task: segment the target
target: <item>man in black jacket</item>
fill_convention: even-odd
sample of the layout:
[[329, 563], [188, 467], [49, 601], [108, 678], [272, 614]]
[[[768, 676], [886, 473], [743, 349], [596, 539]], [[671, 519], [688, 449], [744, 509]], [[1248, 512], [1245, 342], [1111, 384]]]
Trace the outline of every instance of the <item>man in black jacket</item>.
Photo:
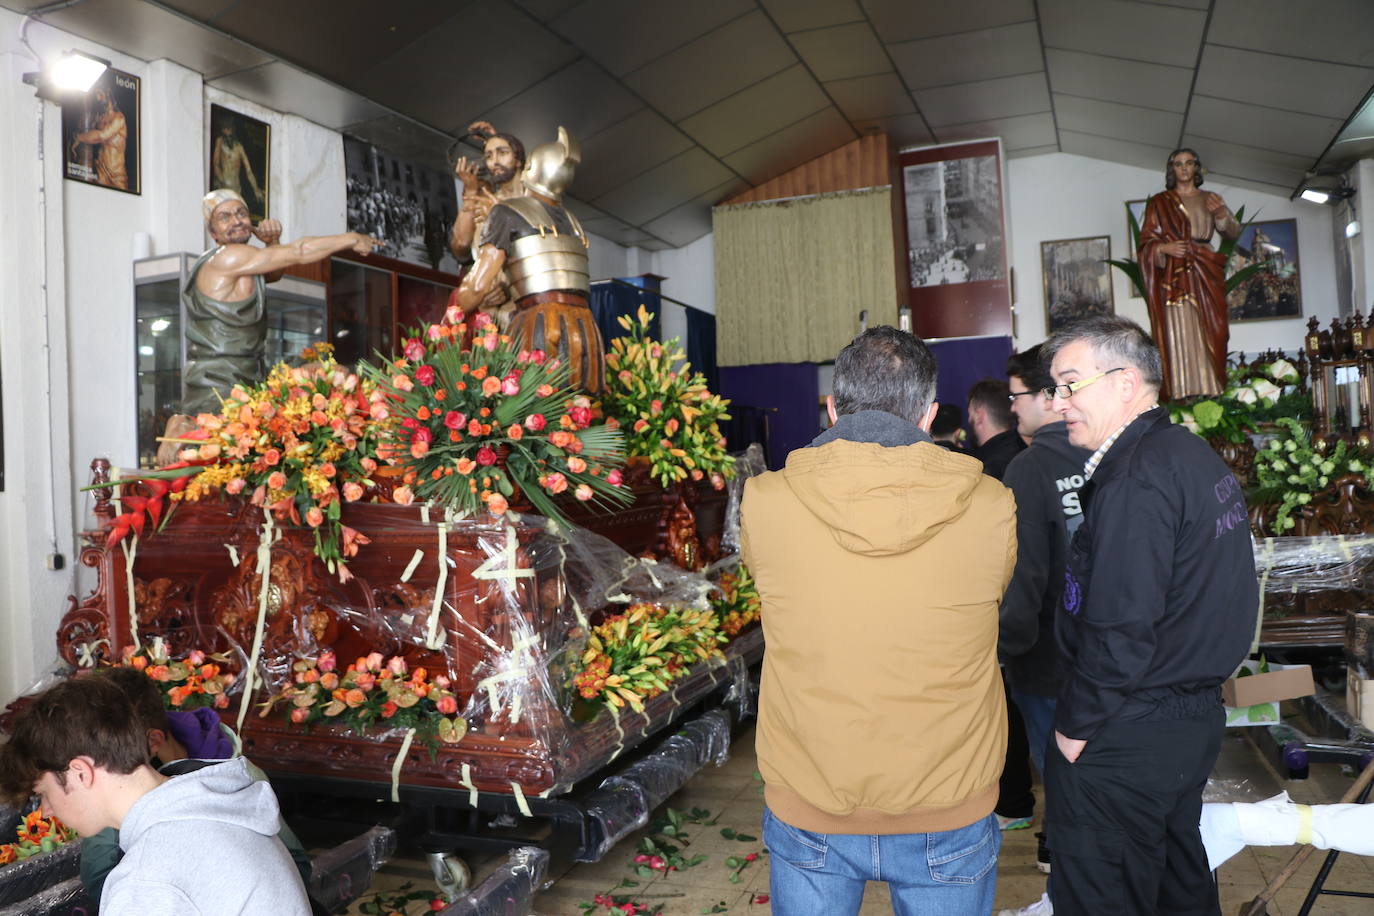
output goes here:
[[968, 398], [968, 416], [976, 447], [969, 452], [983, 463], [985, 473], [1000, 481], [1009, 463], [1026, 446], [1012, 428], [1014, 421], [1008, 401], [1008, 386], [1006, 382], [986, 377], [971, 388]]
[[1069, 442], [1091, 450], [1080, 495], [1085, 519], [1071, 541], [1057, 630], [1064, 667], [1055, 720], [1055, 750], [1047, 755], [1046, 794], [1054, 858], [1053, 905], [1057, 916], [1100, 913], [1185, 916], [1221, 913], [1198, 829], [1202, 791], [1218, 754], [1224, 719], [1219, 687], [1246, 655], [1255, 629], [1258, 593], [1245, 501], [1233, 474], [1203, 440], [1173, 424], [1156, 402], [1162, 378], [1158, 348], [1145, 332], [1125, 318], [1086, 319], [1059, 332], [1045, 345], [1054, 380], [1054, 408], [1066, 420]]

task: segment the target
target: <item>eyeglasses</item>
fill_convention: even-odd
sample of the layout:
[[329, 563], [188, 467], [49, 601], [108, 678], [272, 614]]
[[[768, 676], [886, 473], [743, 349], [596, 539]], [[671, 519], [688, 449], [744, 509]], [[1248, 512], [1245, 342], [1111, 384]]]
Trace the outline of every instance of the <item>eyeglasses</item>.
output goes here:
[[1067, 383], [1044, 388], [1042, 393], [1052, 400], [1057, 397], [1066, 400], [1072, 398], [1074, 394], [1104, 377], [1114, 372], [1121, 371], [1127, 367], [1117, 367], [1086, 378]]
[[1035, 390], [1031, 390], [1008, 393], [1008, 401], [1014, 405], [1016, 398], [1023, 396], [1043, 394], [1043, 391], [1037, 389]]

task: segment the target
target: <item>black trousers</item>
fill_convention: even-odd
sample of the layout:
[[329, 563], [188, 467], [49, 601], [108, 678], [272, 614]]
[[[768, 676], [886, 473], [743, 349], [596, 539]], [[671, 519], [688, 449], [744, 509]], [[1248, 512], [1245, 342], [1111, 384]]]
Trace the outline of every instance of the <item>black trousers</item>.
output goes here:
[[1225, 722], [1221, 707], [1203, 716], [1184, 720], [1112, 723], [1089, 741], [1077, 762], [1070, 764], [1054, 745], [1048, 750], [1046, 766], [1046, 815], [1055, 827], [1048, 837], [1054, 865], [1051, 893], [1055, 916], [1220, 916], [1219, 900], [1199, 831], [1202, 792], [1218, 755]]
[[1008, 741], [1004, 767], [999, 783], [999, 797], [994, 811], [1001, 817], [1015, 819], [1032, 817], [1034, 813], [1035, 803], [1029, 743], [1022, 715], [1018, 706], [1012, 699], [1004, 678], [1004, 691], [1006, 698], [1008, 726]]

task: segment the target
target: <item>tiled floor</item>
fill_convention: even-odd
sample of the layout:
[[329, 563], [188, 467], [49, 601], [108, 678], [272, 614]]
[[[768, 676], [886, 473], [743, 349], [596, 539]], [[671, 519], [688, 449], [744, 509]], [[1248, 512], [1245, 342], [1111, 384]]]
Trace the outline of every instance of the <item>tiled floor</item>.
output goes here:
[[[722, 829], [759, 838], [763, 799], [755, 773], [752, 729], [737, 737], [729, 761], [721, 768], [707, 767], [666, 804], [681, 812], [705, 808], [717, 821], [712, 825], [687, 824], [687, 854], [707, 857], [696, 867], [646, 879], [635, 876], [633, 859], [644, 830], [625, 839], [599, 863], [568, 866], [553, 876], [555, 883], [537, 897], [534, 911], [542, 916], [578, 916], [596, 894], [625, 895], [671, 916], [716, 912], [762, 916], [771, 912], [766, 899], [769, 890], [766, 854], [747, 864], [733, 883], [725, 859], [763, 851], [761, 840], [743, 841], [723, 837]], [[1296, 801], [1307, 803], [1334, 803], [1351, 781], [1334, 766], [1313, 766], [1311, 779], [1283, 782], [1239, 731], [1228, 734], [1217, 770], [1216, 789], [1235, 797], [1231, 800], [1259, 800], [1286, 788]], [[1234, 916], [1286, 865], [1295, 848], [1247, 848], [1220, 869], [1222, 916]], [[1005, 833], [999, 868], [995, 908], [1021, 907], [1040, 898], [1045, 878], [1036, 870], [1034, 829]], [[1325, 854], [1315, 853], [1269, 905], [1269, 916], [1295, 916]], [[1341, 855], [1327, 885], [1335, 889], [1374, 891], [1374, 863], [1352, 855]], [[1369, 916], [1374, 913], [1374, 900], [1323, 896], [1311, 912], [1317, 916]], [[395, 886], [405, 879], [423, 886], [423, 862], [397, 859], [377, 876], [374, 887]], [[885, 886], [870, 883], [861, 912], [864, 916], [892, 913]], [[615, 889], [624, 878], [638, 882], [636, 887]], [[478, 881], [483, 877], [483, 863], [474, 861]], [[611, 914], [603, 907], [596, 914]]]

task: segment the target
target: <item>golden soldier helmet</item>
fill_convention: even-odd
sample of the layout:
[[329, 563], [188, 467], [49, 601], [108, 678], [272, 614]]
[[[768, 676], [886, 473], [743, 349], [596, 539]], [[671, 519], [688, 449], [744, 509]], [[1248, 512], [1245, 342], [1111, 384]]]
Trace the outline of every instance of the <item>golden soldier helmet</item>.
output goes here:
[[572, 182], [576, 165], [581, 162], [580, 145], [561, 125], [558, 129], [558, 140], [536, 146], [530, 153], [522, 175], [523, 184], [533, 192], [560, 201]]

